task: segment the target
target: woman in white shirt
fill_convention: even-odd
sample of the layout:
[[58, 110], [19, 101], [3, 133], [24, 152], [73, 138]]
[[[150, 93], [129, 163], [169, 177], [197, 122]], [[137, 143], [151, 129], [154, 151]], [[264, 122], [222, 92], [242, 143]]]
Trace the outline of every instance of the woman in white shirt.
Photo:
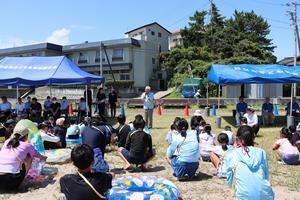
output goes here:
[[255, 134], [256, 136], [259, 130], [259, 127], [258, 118], [256, 113], [254, 109], [252, 108], [254, 107], [248, 106], [246, 111], [246, 115], [245, 113], [244, 116], [247, 120], [247, 125], [253, 128]]

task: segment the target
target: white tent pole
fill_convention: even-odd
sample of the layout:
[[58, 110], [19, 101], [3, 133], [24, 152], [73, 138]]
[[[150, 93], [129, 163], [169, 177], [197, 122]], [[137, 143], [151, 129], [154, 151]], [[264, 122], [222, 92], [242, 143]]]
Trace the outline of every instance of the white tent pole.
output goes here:
[[86, 106], [86, 111], [88, 114], [88, 87], [89, 86], [85, 85], [86, 95], [85, 94]]
[[293, 102], [292, 104], [293, 96], [293, 88], [294, 84], [291, 84], [291, 96], [290, 109], [290, 116], [292, 116], [292, 106]]
[[52, 99], [52, 89], [50, 84], [49, 87], [49, 95]]
[[209, 88], [208, 81], [207, 83], [207, 87], [206, 94], [207, 106], [209, 105], [209, 98], [208, 100], [209, 96], [209, 90], [208, 92]]
[[220, 99], [221, 91], [221, 87], [219, 83], [218, 88], [218, 109], [220, 109]]

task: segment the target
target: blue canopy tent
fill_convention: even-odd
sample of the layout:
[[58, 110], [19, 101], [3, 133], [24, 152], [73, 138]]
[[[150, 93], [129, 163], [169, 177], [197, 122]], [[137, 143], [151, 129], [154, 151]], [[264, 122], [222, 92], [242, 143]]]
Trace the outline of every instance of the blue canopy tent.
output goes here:
[[289, 67], [281, 65], [275, 64], [256, 65], [254, 64], [243, 64], [229, 65], [213, 64], [208, 75], [208, 82], [212, 82], [219, 85], [219, 100], [220, 98], [220, 85], [247, 84], [253, 84], [274, 83], [300, 83], [300, 67]]
[[75, 64], [66, 57], [64, 56], [57, 56], [53, 57], [6, 57], [0, 60], [0, 69], [1, 73], [0, 80], [0, 85], [5, 86], [9, 85], [17, 88], [17, 97], [18, 95], [18, 87], [41, 86], [48, 86], [81, 85], [86, 85], [86, 89], [88, 84], [101, 84], [105, 81], [104, 77], [91, 74], [81, 69]]

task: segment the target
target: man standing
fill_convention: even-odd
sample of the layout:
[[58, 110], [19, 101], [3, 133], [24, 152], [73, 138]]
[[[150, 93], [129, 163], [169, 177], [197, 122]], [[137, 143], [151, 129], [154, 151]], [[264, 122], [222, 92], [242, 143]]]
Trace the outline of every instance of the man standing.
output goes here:
[[[87, 98], [88, 108], [88, 116], [91, 117], [92, 113], [92, 92], [90, 88], [90, 87], [86, 90], [88, 91], [85, 90], [84, 93], [84, 97], [86, 100], [86, 96]], [[86, 91], [87, 93], [87, 97], [86, 94]]]
[[27, 102], [25, 102], [24, 106], [26, 114], [27, 114], [27, 118], [29, 118], [31, 106], [31, 98], [29, 95], [27, 98]]
[[116, 90], [115, 92], [114, 88], [112, 88], [109, 94], [109, 101], [111, 112], [111, 117], [115, 117], [116, 115], [116, 109], [117, 95]]
[[98, 104], [99, 116], [101, 117], [102, 121], [105, 121], [105, 104], [106, 96], [104, 92], [104, 90], [101, 86], [98, 91], [97, 96], [96, 96]]
[[68, 117], [69, 107], [69, 101], [68, 101], [66, 96], [62, 97], [62, 99], [60, 105], [61, 103], [61, 114], [65, 116], [66, 118]]
[[244, 102], [244, 99], [241, 95], [239, 98], [239, 102], [240, 103], [236, 104], [236, 125], [239, 126], [240, 126], [240, 120], [239, 118], [244, 115], [248, 106], [247, 103]]
[[56, 120], [60, 117], [61, 113], [61, 106], [59, 102], [58, 102], [56, 97], [53, 97], [52, 100], [51, 110], [51, 114], [54, 118], [54, 120]]
[[152, 128], [153, 122], [153, 118], [154, 100], [154, 95], [151, 91], [150, 85], [145, 87], [145, 91], [142, 95], [142, 99], [144, 100], [144, 105], [145, 117], [146, 125], [149, 129]]
[[268, 97], [266, 97], [265, 102], [262, 106], [262, 110], [263, 124], [266, 125], [272, 125], [274, 120], [273, 108], [273, 104], [271, 103], [270, 102], [270, 98]]

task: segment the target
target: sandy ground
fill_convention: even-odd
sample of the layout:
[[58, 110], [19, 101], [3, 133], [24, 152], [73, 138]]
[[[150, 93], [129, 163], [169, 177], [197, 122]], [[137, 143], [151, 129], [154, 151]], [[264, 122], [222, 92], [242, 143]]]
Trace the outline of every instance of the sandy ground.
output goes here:
[[[177, 110], [171, 110], [162, 118], [155, 118], [154, 122], [156, 126], [153, 130], [152, 135], [157, 151], [157, 155], [149, 164], [148, 172], [143, 173], [139, 172], [131, 173], [121, 170], [123, 163], [115, 151], [112, 151], [106, 154], [105, 157], [110, 165], [110, 169], [115, 172], [117, 177], [129, 175], [136, 176], [143, 175], [162, 176], [174, 182], [178, 187], [184, 200], [212, 199], [216, 200], [221, 199], [232, 199], [232, 191], [227, 187], [226, 180], [214, 177], [215, 170], [211, 163], [200, 162], [199, 173], [196, 179], [190, 182], [179, 182], [171, 175], [172, 173], [170, 166], [168, 166], [164, 158], [166, 150], [166, 143], [164, 142], [164, 138], [170, 123], [174, 117], [174, 113], [182, 113]], [[263, 129], [260, 131], [262, 136], [258, 139], [259, 145], [267, 151], [269, 157], [270, 173], [270, 180], [277, 199], [282, 200], [286, 199], [293, 200], [300, 199], [300, 166], [286, 166], [278, 164], [269, 148], [277, 134], [277, 128], [271, 129]], [[21, 186], [20, 191], [16, 194], [0, 194], [0, 200], [34, 200], [38, 199], [51, 200], [59, 199], [60, 195], [59, 180], [64, 174], [75, 173], [75, 169], [70, 162], [62, 165], [46, 165], [46, 171], [54, 173], [53, 175], [49, 175], [38, 183], [26, 182]], [[207, 119], [212, 125], [214, 122], [214, 118]], [[129, 114], [132, 115], [142, 111], [136, 110]], [[222, 126], [228, 125], [223, 121]]]
[[[210, 163], [201, 163], [198, 176], [196, 180], [189, 182], [178, 182], [171, 174], [172, 172], [169, 166], [162, 160], [155, 159], [149, 163], [149, 168], [147, 172], [142, 175], [153, 175], [165, 177], [174, 182], [179, 188], [183, 198], [188, 200], [213, 199], [232, 199], [231, 197], [232, 192], [226, 185], [226, 181], [212, 176], [215, 171]], [[61, 165], [46, 165], [46, 170], [51, 171], [58, 174], [52, 176], [50, 175], [44, 180], [34, 184], [26, 181], [21, 188], [21, 192], [17, 194], [0, 194], [0, 199], [19, 200], [21, 199], [26, 200], [32, 200], [41, 199], [48, 200], [59, 199], [60, 196], [59, 191], [59, 178], [65, 174], [75, 172], [75, 168], [69, 163]], [[111, 153], [107, 154], [108, 161], [115, 164], [110, 165], [111, 169], [115, 172], [117, 177], [129, 175], [137, 176], [143, 173], [139, 172], [131, 173], [121, 170], [123, 163], [121, 163], [118, 156], [113, 152]], [[276, 195], [276, 199], [281, 200], [285, 199], [294, 200], [299, 199], [300, 195], [300, 191], [292, 191], [287, 188], [289, 187], [275, 186], [273, 188]]]

